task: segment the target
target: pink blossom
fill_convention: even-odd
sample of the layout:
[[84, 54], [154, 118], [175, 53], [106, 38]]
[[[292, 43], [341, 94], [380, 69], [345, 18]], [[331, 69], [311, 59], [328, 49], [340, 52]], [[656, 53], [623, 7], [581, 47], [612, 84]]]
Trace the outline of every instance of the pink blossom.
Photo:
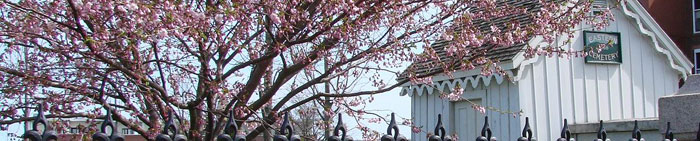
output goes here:
[[404, 119], [404, 121], [400, 124], [409, 126], [413, 125], [413, 123], [410, 119]]
[[381, 118], [371, 118], [366, 121], [369, 123], [380, 123], [382, 121]]
[[486, 108], [482, 106], [476, 104], [472, 104], [472, 108], [482, 114], [485, 114], [486, 112]]
[[455, 87], [451, 93], [447, 94], [446, 98], [450, 101], [459, 101], [463, 99], [462, 96], [464, 91], [465, 90], [459, 87]]
[[168, 32], [165, 30], [159, 30], [157, 35], [158, 35], [159, 38], [163, 38], [167, 36]]
[[459, 140], [459, 136], [456, 134], [452, 134], [451, 136], [453, 140]]
[[419, 127], [413, 126], [412, 125], [411, 130], [413, 133], [420, 133], [422, 131]]
[[273, 23], [276, 24], [280, 24], [281, 22], [281, 21], [277, 15], [278, 14], [270, 14], [270, 18]]
[[127, 10], [125, 6], [120, 6], [122, 5], [118, 6], [117, 5], [117, 9], [119, 12], [126, 13], [127, 11]]

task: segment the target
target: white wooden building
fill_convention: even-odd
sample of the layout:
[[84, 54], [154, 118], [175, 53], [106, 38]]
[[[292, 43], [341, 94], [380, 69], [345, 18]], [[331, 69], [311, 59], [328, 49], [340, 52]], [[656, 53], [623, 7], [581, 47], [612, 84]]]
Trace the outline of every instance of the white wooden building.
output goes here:
[[[501, 140], [514, 140], [519, 137], [525, 123], [525, 117], [529, 117], [534, 136], [540, 140], [553, 140], [558, 138], [564, 119], [568, 119], [570, 124], [596, 123], [600, 120], [606, 121], [632, 119], [653, 118], [658, 117], [657, 104], [659, 97], [674, 94], [679, 87], [679, 80], [684, 79], [691, 73], [692, 64], [636, 0], [622, 0], [624, 4], [612, 11], [616, 18], [611, 25], [601, 31], [608, 32], [619, 32], [621, 48], [620, 55], [622, 62], [617, 64], [586, 63], [582, 57], [563, 58], [542, 56], [529, 59], [523, 56], [524, 52], [516, 51], [501, 61], [501, 66], [509, 72], [510, 81], [499, 75], [485, 76], [480, 75], [480, 70], [465, 71], [454, 73], [452, 78], [440, 74], [433, 78], [433, 86], [406, 84], [400, 94], [410, 96], [412, 100], [412, 117], [415, 125], [421, 128], [424, 132], [411, 134], [412, 140], [419, 141], [427, 140], [425, 132], [432, 132], [435, 127], [438, 114], [442, 114], [444, 125], [448, 133], [457, 133], [461, 140], [474, 140], [480, 133], [485, 115], [489, 116], [489, 123], [494, 135]], [[483, 115], [472, 109], [468, 102], [453, 102], [440, 98], [436, 88], [448, 91], [458, 86], [465, 89], [462, 97], [481, 105], [503, 110], [523, 111], [519, 117], [489, 110]], [[583, 30], [590, 30], [587, 25], [580, 25], [573, 41], [566, 47], [581, 51], [584, 47]], [[543, 46], [541, 38], [536, 37], [527, 42], [531, 46]]]

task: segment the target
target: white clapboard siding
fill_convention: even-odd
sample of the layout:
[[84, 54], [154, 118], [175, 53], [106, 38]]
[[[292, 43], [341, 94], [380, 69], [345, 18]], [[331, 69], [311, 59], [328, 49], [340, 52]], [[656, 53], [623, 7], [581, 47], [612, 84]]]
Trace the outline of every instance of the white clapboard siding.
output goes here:
[[[622, 42], [628, 44], [628, 46], [621, 49], [622, 54], [623, 62], [620, 66], [620, 87], [619, 91], [620, 95], [620, 105], [622, 113], [621, 118], [626, 119], [634, 117], [633, 112], [634, 114], [634, 106], [631, 102], [634, 101], [634, 94], [633, 96], [634, 91], [632, 86], [633, 84], [633, 78], [636, 71], [634, 67], [635, 62], [627, 60], [632, 60], [632, 51], [631, 47], [636, 46], [629, 41], [634, 38], [628, 35], [621, 36]], [[634, 27], [626, 26], [618, 26], [618, 29], [625, 31], [635, 30]]]
[[[528, 117], [535, 117], [535, 110], [536, 110], [534, 106], [535, 104], [534, 89], [532, 89], [534, 83], [534, 79], [527, 79], [525, 78], [532, 77], [533, 66], [531, 65], [527, 65], [529, 66], [524, 66], [524, 71], [520, 74], [522, 78], [521, 79], [518, 84], [519, 99], [520, 107], [523, 113], [522, 112], [521, 116]], [[520, 118], [519, 122], [520, 122], [519, 128], [520, 127], [524, 127], [525, 123], [525, 118]], [[532, 124], [530, 124], [533, 129], [537, 126], [533, 124]], [[530, 122], [534, 122], [531, 119]]]
[[[537, 61], [523, 67], [524, 71], [517, 83], [520, 96], [520, 104], [525, 116], [530, 117], [531, 125], [537, 138], [546, 140], [558, 138], [563, 118], [569, 119], [569, 124], [594, 123], [600, 121], [640, 118], [658, 117], [657, 102], [660, 97], [674, 94], [678, 88], [679, 73], [671, 68], [665, 55], [656, 51], [648, 36], [641, 34], [637, 28], [635, 23], [618, 10], [614, 10], [616, 20], [608, 27], [602, 30], [609, 32], [621, 32], [622, 40], [621, 39], [623, 64], [586, 64], [583, 58], [576, 58], [538, 57]], [[583, 47], [582, 32], [577, 32], [576, 37], [568, 47], [580, 51]], [[590, 30], [589, 26], [579, 26], [585, 30]]]

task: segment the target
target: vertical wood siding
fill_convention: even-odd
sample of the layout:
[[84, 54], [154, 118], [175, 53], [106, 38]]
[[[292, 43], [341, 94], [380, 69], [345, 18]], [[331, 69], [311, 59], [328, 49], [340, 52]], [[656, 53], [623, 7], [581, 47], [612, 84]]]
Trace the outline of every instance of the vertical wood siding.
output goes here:
[[[677, 91], [678, 87], [677, 83], [680, 78], [679, 73], [671, 68], [666, 57], [662, 54], [655, 51], [647, 36], [640, 34], [635, 24], [618, 10], [614, 10], [616, 20], [608, 27], [602, 30], [610, 32], [621, 32], [622, 40], [621, 39], [623, 64], [586, 64], [583, 58], [556, 58], [540, 57], [537, 62], [525, 66], [521, 79], [518, 83], [520, 94], [520, 103], [524, 112], [524, 116], [528, 116], [537, 138], [543, 140], [558, 138], [563, 118], [569, 119], [569, 124], [586, 123], [593, 123], [603, 120], [658, 117], [657, 108], [657, 100], [662, 96], [671, 95]], [[576, 37], [571, 44], [564, 47], [580, 51], [583, 47], [582, 32], [577, 32]], [[580, 26], [577, 30], [591, 30], [589, 26]]]

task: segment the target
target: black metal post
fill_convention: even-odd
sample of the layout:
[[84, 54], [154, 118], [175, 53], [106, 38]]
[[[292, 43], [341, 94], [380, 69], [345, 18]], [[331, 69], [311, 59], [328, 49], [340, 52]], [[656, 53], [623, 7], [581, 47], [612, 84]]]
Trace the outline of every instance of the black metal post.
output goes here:
[[280, 130], [278, 135], [275, 135], [273, 140], [276, 141], [301, 141], [300, 137], [295, 135], [294, 135], [292, 126], [289, 124], [289, 120], [288, 113], [285, 113], [283, 122], [281, 125]]
[[[32, 141], [43, 141], [54, 140], [58, 140], [58, 137], [56, 132], [52, 130], [47, 121], [44, 114], [43, 110], [43, 106], [40, 104], [37, 106], [38, 114], [35, 118], [32, 124], [32, 130], [26, 131], [25, 132], [22, 137], [24, 139]], [[43, 133], [39, 133], [38, 128], [38, 124], [42, 123], [44, 127], [44, 129]]]
[[533, 137], [531, 127], [529, 125], [529, 119], [530, 118], [526, 117], [525, 122], [525, 127], [524, 127], [522, 132], [522, 136], [517, 139], [517, 141], [535, 141], [537, 140]]
[[700, 124], [699, 122], [698, 129], [696, 137], [696, 140], [694, 141], [700, 141]]
[[667, 128], [665, 134], [664, 141], [676, 141], [676, 139], [675, 139], [672, 131], [671, 130], [671, 123], [669, 122], [667, 122]]
[[[178, 134], [179, 132], [178, 128], [174, 123], [173, 121], [174, 117], [172, 113], [173, 112], [170, 112], [168, 118], [167, 122], [166, 122], [164, 127], [162, 128], [161, 135], [160, 133], [157, 137], [156, 135], [156, 141], [185, 141], [187, 140], [186, 136], [182, 135], [183, 134]], [[168, 133], [171, 131], [169, 130], [172, 130], [172, 134]]]
[[563, 127], [561, 132], [560, 137], [557, 141], [572, 141], [573, 139], [571, 138], [571, 134], [568, 126], [568, 122], [567, 119], [564, 119]]
[[441, 116], [441, 114], [438, 114], [438, 119], [436, 127], [434, 130], [434, 134], [436, 134], [431, 136], [427, 139], [430, 141], [452, 141], [454, 140], [452, 137], [448, 136], [442, 123]]
[[603, 126], [603, 120], [600, 120], [599, 129], [597, 135], [597, 139], [594, 141], [603, 141], [610, 140], [607, 137], [607, 132], [606, 130]]
[[350, 137], [348, 136], [346, 136], [347, 131], [345, 126], [343, 123], [342, 118], [342, 114], [339, 113], [338, 116], [338, 121], [333, 133], [333, 136], [329, 137], [328, 140], [329, 141], [350, 141], [354, 140]]
[[228, 121], [225, 125], [223, 133], [218, 136], [217, 137], [217, 141], [245, 141], [245, 135], [238, 136], [237, 134], [238, 130], [238, 127], [236, 123], [234, 114], [234, 110], [230, 110], [229, 116], [228, 117]]
[[[392, 113], [391, 116], [391, 120], [389, 125], [387, 129], [387, 134], [381, 137], [380, 141], [408, 141], [408, 139], [407, 139], [401, 135], [400, 135], [398, 126], [397, 125], [395, 119], [395, 113]], [[393, 134], [392, 132], [393, 130]]]
[[[111, 116], [112, 116], [110, 111], [109, 110], [105, 110], [107, 111], [103, 122], [101, 125], [101, 131], [97, 133], [93, 134], [92, 139], [93, 137], [93, 141], [124, 141], [125, 139], [123, 136], [119, 135], [115, 126]], [[111, 128], [111, 133], [108, 135], [106, 132], [106, 130], [108, 126]]]
[[632, 137], [629, 141], [640, 141], [645, 140], [642, 138], [641, 131], [638, 126], [638, 122], [636, 119], [634, 122], [634, 127], [632, 132], [632, 134], [633, 132]]
[[485, 116], [485, 120], [483, 128], [482, 126], [481, 136], [477, 137], [476, 140], [477, 141], [496, 141], [498, 140], [494, 137], [492, 137], [492, 132], [488, 123], [488, 116]]

